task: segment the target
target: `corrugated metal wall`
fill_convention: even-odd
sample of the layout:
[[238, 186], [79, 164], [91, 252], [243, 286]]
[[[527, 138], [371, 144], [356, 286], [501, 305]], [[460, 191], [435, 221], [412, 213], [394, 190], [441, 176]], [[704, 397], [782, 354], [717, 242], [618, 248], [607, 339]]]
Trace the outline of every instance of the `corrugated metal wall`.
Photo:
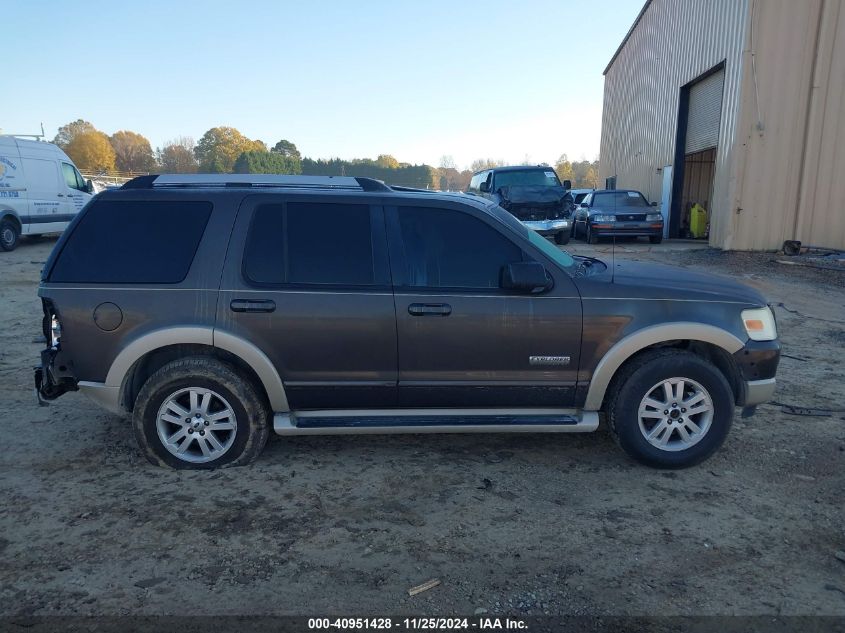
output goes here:
[[[756, 62], [756, 91], [749, 58], [743, 78], [734, 211], [721, 246], [738, 249], [776, 249], [787, 239], [799, 239], [808, 244], [845, 249], [845, 3], [841, 0], [755, 0], [752, 9], [753, 36], [749, 40]], [[759, 115], [756, 95], [759, 90]]]
[[743, 44], [748, 13], [748, 0], [651, 0], [626, 43], [606, 72], [600, 160], [600, 183], [610, 176], [617, 175], [617, 186], [639, 189], [651, 200], [660, 200], [662, 175], [656, 170], [674, 162], [675, 144], [680, 88], [719, 64], [725, 62], [724, 96], [720, 127], [720, 142], [716, 162], [716, 178], [711, 213], [712, 219], [711, 236], [730, 209], [730, 174], [733, 162], [733, 146], [738, 108]]
[[801, 239], [804, 243], [845, 249], [845, 0], [652, 0], [606, 73], [602, 133], [600, 179], [617, 174], [619, 187], [640, 188], [651, 200], [660, 200], [660, 167], [673, 163], [680, 88], [724, 60], [725, 82], [711, 213], [710, 244], [725, 249], [766, 250], [779, 248], [785, 239]]

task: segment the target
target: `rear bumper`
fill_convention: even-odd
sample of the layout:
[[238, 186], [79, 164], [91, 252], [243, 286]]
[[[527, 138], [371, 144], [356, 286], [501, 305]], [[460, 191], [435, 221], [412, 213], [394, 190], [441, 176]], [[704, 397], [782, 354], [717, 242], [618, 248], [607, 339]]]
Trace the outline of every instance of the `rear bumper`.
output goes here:
[[528, 228], [533, 230], [542, 235], [553, 235], [562, 231], [569, 231], [571, 227], [571, 220], [567, 218], [559, 218], [561, 219], [547, 220], [542, 220], [522, 221], [522, 224]]
[[34, 379], [36, 395], [40, 403], [53, 400], [67, 392], [77, 390], [77, 381], [69, 368], [69, 364], [63, 360], [61, 350], [55, 347], [45, 349], [41, 353], [41, 365], [34, 368]]
[[103, 408], [118, 415], [123, 415], [127, 412], [122, 409], [119, 403], [120, 399], [120, 387], [110, 386], [103, 383], [80, 381], [78, 384], [79, 391]]

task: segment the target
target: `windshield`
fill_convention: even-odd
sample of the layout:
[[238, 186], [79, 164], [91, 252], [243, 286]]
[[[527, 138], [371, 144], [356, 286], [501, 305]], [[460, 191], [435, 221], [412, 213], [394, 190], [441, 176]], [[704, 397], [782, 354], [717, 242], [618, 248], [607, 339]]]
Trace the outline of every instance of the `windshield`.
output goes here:
[[551, 169], [543, 170], [532, 169], [528, 170], [523, 170], [496, 172], [494, 176], [494, 185], [495, 191], [502, 187], [515, 186], [561, 186], [556, 173]]
[[634, 191], [616, 191], [612, 192], [598, 192], [594, 194], [592, 206], [604, 209], [619, 207], [647, 207], [649, 206], [641, 193]]
[[575, 265], [575, 259], [567, 252], [558, 248], [545, 238], [533, 230], [528, 230], [529, 241], [546, 255], [563, 268], [568, 269]]

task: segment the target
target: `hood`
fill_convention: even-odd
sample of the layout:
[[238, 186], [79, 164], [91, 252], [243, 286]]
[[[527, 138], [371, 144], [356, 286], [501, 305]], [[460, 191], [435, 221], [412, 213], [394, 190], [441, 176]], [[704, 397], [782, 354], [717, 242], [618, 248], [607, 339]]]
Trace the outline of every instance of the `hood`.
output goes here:
[[[606, 271], [587, 277], [591, 280], [611, 282], [611, 278], [619, 296], [654, 298], [681, 299], [738, 302], [762, 307], [767, 304], [764, 296], [757, 290], [725, 276], [692, 271], [688, 269], [659, 264], [645, 263], [617, 259], [615, 263], [615, 272], [613, 276], [609, 267]], [[611, 261], [604, 261], [609, 266]]]

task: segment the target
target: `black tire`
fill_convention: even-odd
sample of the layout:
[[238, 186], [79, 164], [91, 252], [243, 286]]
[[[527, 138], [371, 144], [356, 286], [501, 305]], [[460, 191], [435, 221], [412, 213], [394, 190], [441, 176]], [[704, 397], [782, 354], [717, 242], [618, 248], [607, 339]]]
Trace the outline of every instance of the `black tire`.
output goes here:
[[[135, 403], [132, 418], [134, 434], [144, 456], [155, 465], [180, 469], [207, 469], [248, 464], [259, 455], [266, 443], [269, 435], [269, 407], [264, 398], [250, 380], [241, 375], [236, 368], [215, 359], [204, 357], [190, 357], [171, 362], [154, 373], [144, 384]], [[168, 450], [158, 432], [157, 421], [159, 410], [172, 395], [188, 388], [210, 390], [224, 399], [234, 413], [235, 429], [214, 435], [216, 439], [230, 445], [219, 457], [209, 461], [195, 463], [177, 456]], [[191, 447], [188, 452], [197, 453], [201, 438], [195, 436]], [[230, 443], [230, 433], [234, 436]], [[174, 432], [179, 429], [173, 425]]]
[[[611, 431], [619, 444], [631, 457], [644, 464], [659, 468], [686, 468], [699, 463], [714, 453], [723, 443], [730, 429], [734, 413], [734, 395], [726, 378], [715, 366], [698, 356], [684, 350], [656, 350], [644, 354], [627, 364], [614, 379], [608, 392], [607, 417]], [[696, 443], [685, 449], [673, 451], [658, 448], [648, 441], [640, 427], [639, 412], [640, 403], [654, 385], [674, 377], [682, 378], [699, 383], [709, 395], [713, 406], [710, 426]], [[670, 435], [677, 441], [680, 437], [677, 431], [670, 431]]]
[[649, 240], [651, 244], [658, 244], [662, 243], [663, 239], [663, 235], [659, 235], [655, 236], [649, 236]]
[[4, 251], [13, 251], [18, 246], [20, 239], [20, 229], [16, 222], [8, 218], [0, 221], [0, 248]]
[[592, 227], [591, 225], [587, 224], [586, 231], [586, 241], [590, 244], [598, 244], [598, 237], [593, 234]]
[[570, 240], [570, 231], [559, 231], [555, 236], [555, 242], [559, 245], [563, 245], [567, 244]]

